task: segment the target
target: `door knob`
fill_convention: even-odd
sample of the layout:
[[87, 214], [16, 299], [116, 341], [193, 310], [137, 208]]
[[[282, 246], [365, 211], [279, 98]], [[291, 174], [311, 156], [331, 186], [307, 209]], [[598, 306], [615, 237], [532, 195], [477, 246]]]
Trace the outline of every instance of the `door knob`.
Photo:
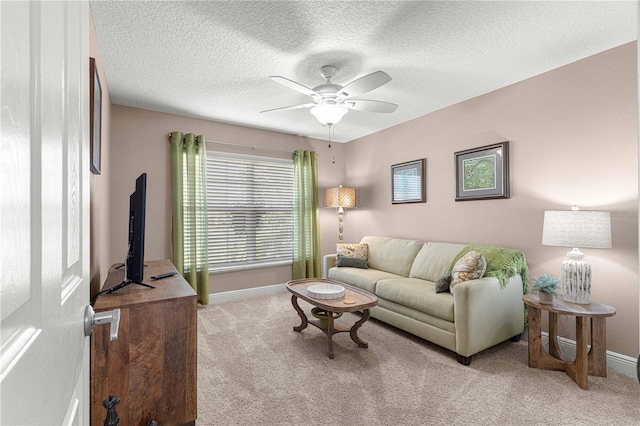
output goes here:
[[116, 309], [109, 311], [105, 311], [96, 313], [93, 309], [91, 305], [87, 305], [85, 309], [84, 322], [84, 328], [85, 336], [89, 336], [96, 325], [103, 325], [110, 324], [110, 341], [117, 340], [118, 336], [118, 331], [120, 319], [120, 309]]

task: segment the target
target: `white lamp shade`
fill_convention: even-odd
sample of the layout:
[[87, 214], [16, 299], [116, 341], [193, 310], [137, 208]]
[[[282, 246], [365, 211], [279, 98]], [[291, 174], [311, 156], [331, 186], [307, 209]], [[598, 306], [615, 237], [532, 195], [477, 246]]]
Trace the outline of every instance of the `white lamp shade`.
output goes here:
[[577, 248], [611, 248], [611, 229], [610, 212], [604, 211], [591, 211], [574, 210], [570, 211], [544, 211], [544, 219], [542, 241], [543, 245], [559, 246]]
[[339, 122], [342, 118], [349, 110], [345, 107], [340, 105], [328, 104], [320, 104], [313, 107], [310, 111], [318, 120], [321, 124], [330, 126], [335, 124]]
[[354, 207], [356, 204], [356, 188], [350, 188], [341, 186], [339, 187], [326, 189], [325, 194], [325, 203], [326, 207]]

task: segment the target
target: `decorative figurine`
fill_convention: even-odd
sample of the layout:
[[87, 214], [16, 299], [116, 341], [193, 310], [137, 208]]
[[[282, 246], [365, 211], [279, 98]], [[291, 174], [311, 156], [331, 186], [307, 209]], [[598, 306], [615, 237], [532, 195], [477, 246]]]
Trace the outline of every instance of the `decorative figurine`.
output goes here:
[[104, 421], [104, 426], [119, 426], [119, 422], [120, 420], [116, 411], [115, 406], [120, 403], [120, 398], [116, 395], [110, 395], [108, 399], [103, 401], [103, 405], [107, 411], [107, 415]]

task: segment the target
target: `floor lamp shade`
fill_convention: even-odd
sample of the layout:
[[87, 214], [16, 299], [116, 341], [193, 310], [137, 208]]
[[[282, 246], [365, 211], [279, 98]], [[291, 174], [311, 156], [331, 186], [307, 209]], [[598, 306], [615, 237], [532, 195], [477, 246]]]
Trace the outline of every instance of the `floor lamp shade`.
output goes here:
[[356, 188], [350, 188], [341, 186], [339, 187], [326, 189], [325, 194], [325, 205], [328, 207], [341, 208], [354, 207], [356, 204]]
[[544, 217], [542, 245], [570, 247], [571, 251], [567, 253], [568, 259], [562, 262], [563, 299], [572, 303], [585, 304], [589, 303], [591, 284], [591, 265], [583, 260], [584, 255], [578, 248], [611, 248], [611, 229], [610, 212], [602, 211], [590, 211], [572, 210], [570, 211], [544, 211]]
[[338, 208], [339, 220], [339, 242], [343, 243], [343, 220], [344, 208], [356, 207], [356, 188], [351, 188], [339, 186], [340, 187], [326, 189], [325, 194], [325, 203], [326, 207]]

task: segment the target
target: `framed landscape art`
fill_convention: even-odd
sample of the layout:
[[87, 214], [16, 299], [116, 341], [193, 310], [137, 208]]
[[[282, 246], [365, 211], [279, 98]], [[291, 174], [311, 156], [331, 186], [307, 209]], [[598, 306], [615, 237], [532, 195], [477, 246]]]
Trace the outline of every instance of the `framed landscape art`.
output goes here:
[[455, 152], [456, 174], [456, 201], [509, 198], [509, 141], [462, 151]]
[[426, 189], [425, 181], [426, 159], [421, 159], [391, 166], [392, 184], [392, 204], [409, 203], [422, 203], [426, 202]]

